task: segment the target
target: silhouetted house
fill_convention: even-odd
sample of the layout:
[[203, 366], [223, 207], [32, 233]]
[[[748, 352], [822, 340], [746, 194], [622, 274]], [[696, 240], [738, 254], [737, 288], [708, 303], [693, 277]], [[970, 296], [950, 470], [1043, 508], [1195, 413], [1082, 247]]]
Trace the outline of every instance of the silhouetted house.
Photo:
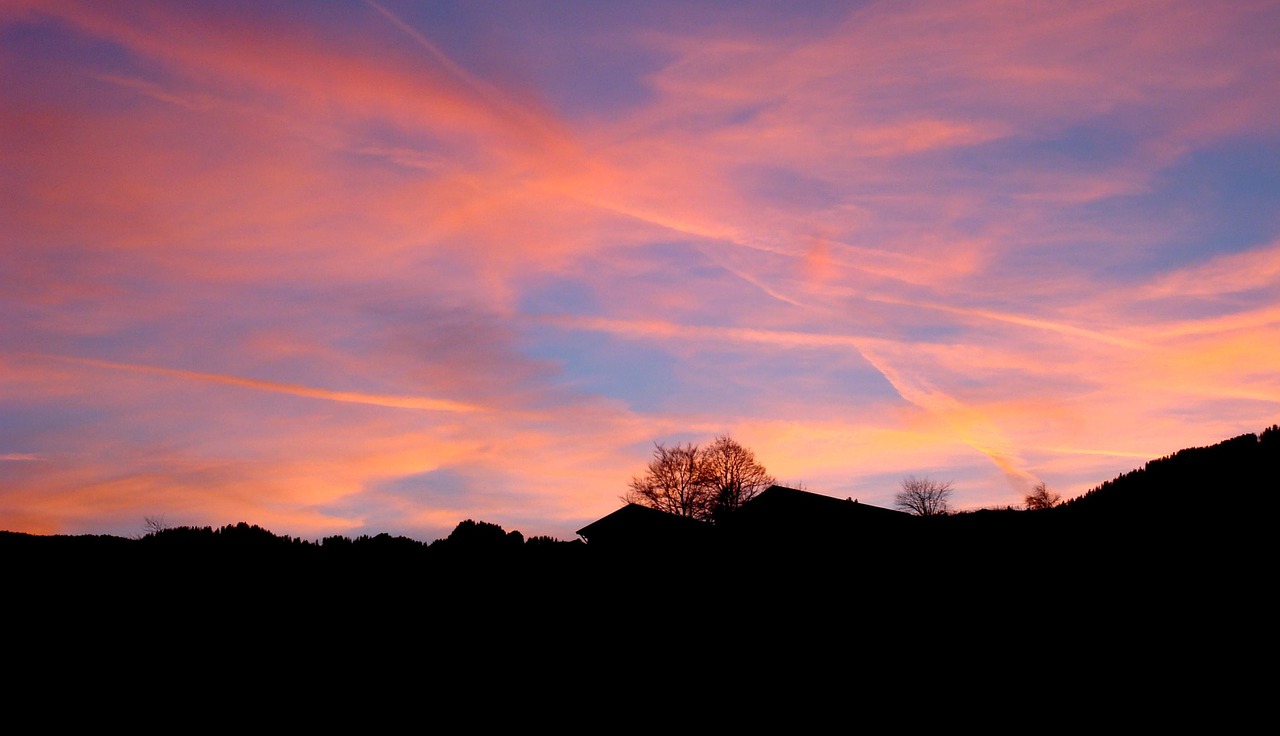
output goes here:
[[767, 489], [715, 525], [635, 504], [629, 504], [577, 531], [591, 548], [635, 549], [660, 545], [710, 542], [711, 540], [795, 545], [876, 541], [903, 530], [915, 517], [900, 511], [775, 485]]
[[732, 539], [794, 543], [805, 542], [857, 541], [861, 538], [878, 538], [904, 529], [915, 517], [900, 511], [861, 503], [852, 499], [843, 499], [776, 485], [760, 493], [722, 522], [723, 529]]
[[617, 548], [689, 543], [703, 541], [710, 531], [710, 525], [704, 522], [658, 510], [637, 504], [630, 503], [578, 530], [579, 534], [591, 548]]

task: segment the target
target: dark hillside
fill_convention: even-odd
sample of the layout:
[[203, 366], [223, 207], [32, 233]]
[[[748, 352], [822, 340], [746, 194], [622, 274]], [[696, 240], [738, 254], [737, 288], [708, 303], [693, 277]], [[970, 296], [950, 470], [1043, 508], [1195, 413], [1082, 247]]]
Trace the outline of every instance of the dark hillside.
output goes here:
[[629, 551], [595, 549], [580, 541], [529, 539], [484, 522], [464, 521], [449, 538], [428, 543], [386, 535], [302, 541], [244, 523], [224, 527], [167, 529], [136, 539], [96, 536], [37, 536], [0, 531], [0, 561], [6, 572], [4, 615], [17, 644], [41, 647], [39, 661], [84, 673], [91, 683], [137, 687], [135, 680], [118, 680], [120, 663], [146, 662], [148, 692], [193, 694], [195, 683], [252, 698], [296, 681], [326, 684], [334, 697], [382, 698], [430, 679], [446, 691], [558, 692], [564, 681], [614, 688], [631, 697], [639, 673], [659, 672], [716, 684], [749, 677], [791, 688], [816, 678], [845, 687], [850, 670], [880, 681], [932, 675], [975, 687], [983, 678], [1060, 677], [1188, 680], [1187, 662], [1216, 669], [1226, 654], [1255, 647], [1273, 565], [1244, 544], [1262, 539], [1240, 531], [1275, 490], [1280, 434], [1274, 427], [1258, 437], [1248, 435], [1155, 460], [1056, 509], [986, 511], [931, 518], [856, 513], [843, 531], [832, 513], [810, 528], [803, 518], [748, 520], [748, 527], [784, 532], [764, 539], [700, 537], [695, 545], [643, 544]]
[[992, 510], [921, 519], [873, 508], [857, 514], [857, 505], [826, 498], [821, 517], [811, 525], [803, 518], [744, 519], [731, 536], [710, 536], [689, 547], [661, 547], [640, 541], [623, 555], [574, 540], [530, 539], [488, 523], [464, 520], [449, 538], [427, 543], [387, 534], [311, 541], [279, 536], [246, 522], [219, 528], [169, 528], [134, 539], [105, 536], [40, 536], [0, 531], [0, 557], [8, 574], [10, 598], [31, 613], [71, 601], [135, 608], [143, 601], [162, 601], [171, 611], [247, 615], [261, 607], [353, 618], [456, 614], [464, 622], [501, 610], [572, 611], [617, 614], [618, 606], [660, 617], [664, 603], [678, 598], [686, 606], [757, 608], [787, 601], [799, 610], [843, 610], [851, 596], [902, 612], [965, 602], [969, 605], [1077, 605], [1083, 600], [1133, 601], [1149, 594], [1185, 596], [1211, 589], [1222, 595], [1222, 582], [1264, 563], [1257, 523], [1268, 518], [1280, 477], [1280, 426], [1241, 436], [1207, 447], [1187, 449], [1150, 462], [1053, 509], [1041, 511]]
[[1206, 447], [1184, 449], [1169, 456], [1151, 461], [1141, 468], [1106, 482], [1078, 498], [1067, 501], [1056, 512], [1076, 516], [1103, 515], [1128, 520], [1226, 518], [1255, 513], [1272, 506], [1275, 492], [1280, 489], [1280, 426], [1274, 425], [1259, 434], [1246, 434]]

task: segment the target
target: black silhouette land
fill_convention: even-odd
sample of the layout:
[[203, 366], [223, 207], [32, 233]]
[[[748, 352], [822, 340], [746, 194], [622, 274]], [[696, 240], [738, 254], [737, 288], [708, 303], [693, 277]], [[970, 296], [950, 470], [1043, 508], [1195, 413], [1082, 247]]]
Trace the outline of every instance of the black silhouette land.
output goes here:
[[311, 541], [281, 536], [254, 525], [164, 528], [136, 538], [0, 533], [9, 631], [60, 651], [109, 659], [145, 657], [153, 647], [168, 657], [239, 656], [292, 668], [406, 659], [464, 666], [468, 676], [511, 677], [504, 669], [555, 663], [603, 673], [658, 666], [705, 674], [742, 668], [756, 676], [858, 667], [859, 677], [901, 675], [927, 660], [954, 678], [983, 663], [999, 662], [1006, 687], [1019, 669], [1068, 673], [1086, 667], [1094, 678], [1116, 677], [1124, 666], [1181, 672], [1193, 654], [1208, 667], [1254, 645], [1258, 621], [1270, 608], [1270, 535], [1262, 532], [1280, 486], [1280, 426], [1162, 457], [1052, 508], [1030, 511], [1010, 507], [924, 517], [785, 487], [772, 487], [714, 526], [629, 504], [581, 529], [579, 540], [528, 537], [479, 520], [462, 520], [449, 536], [429, 543], [385, 534]]

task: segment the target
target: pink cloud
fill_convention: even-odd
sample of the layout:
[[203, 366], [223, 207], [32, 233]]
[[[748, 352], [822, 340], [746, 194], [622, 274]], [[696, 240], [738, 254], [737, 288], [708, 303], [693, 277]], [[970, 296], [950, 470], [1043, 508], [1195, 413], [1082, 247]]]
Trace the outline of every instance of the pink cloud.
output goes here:
[[[610, 510], [656, 438], [735, 432], [779, 474], [823, 491], [889, 502], [897, 475], [954, 471], [968, 505], [1011, 503], [1033, 478], [1075, 493], [1141, 463], [1139, 458], [1266, 425], [1275, 411], [1275, 234], [1231, 254], [1186, 253], [1201, 213], [1158, 206], [1183, 156], [1233, 136], [1273, 137], [1276, 54], [1270, 5], [1050, 6], [979, 2], [869, 4], [822, 28], [691, 24], [684, 30], [594, 29], [593, 43], [641, 44], [656, 63], [631, 77], [649, 96], [574, 119], [552, 108], [537, 89], [483, 76], [445, 53], [433, 29], [388, 3], [358, 4], [343, 28], [296, 22], [270, 7], [32, 2], [0, 11], [10, 28], [39, 28], [70, 48], [111, 47], [106, 63], [21, 49], [0, 52], [17, 79], [0, 106], [2, 205], [0, 401], [40, 431], [0, 433], [0, 471], [18, 484], [0, 500], [0, 525], [87, 530], [99, 518], [132, 529], [145, 513], [168, 513], [175, 523], [259, 522], [295, 534], [345, 533], [394, 520], [423, 537], [442, 533], [462, 518], [535, 525], [563, 536]], [[674, 395], [650, 402], [620, 387], [626, 379], [648, 380]]]
[[1216, 256], [1207, 261], [1186, 267], [1157, 278], [1145, 287], [1143, 296], [1150, 298], [1227, 296], [1258, 289], [1273, 288], [1280, 285], [1280, 240], [1259, 248], [1237, 253]]
[[353, 391], [338, 391], [301, 385], [234, 376], [145, 365], [119, 363], [84, 358], [61, 356], [40, 356], [99, 368], [168, 376], [189, 380], [214, 383], [322, 400], [426, 411], [467, 412], [479, 411], [480, 407], [452, 400], [419, 396], [377, 394]]

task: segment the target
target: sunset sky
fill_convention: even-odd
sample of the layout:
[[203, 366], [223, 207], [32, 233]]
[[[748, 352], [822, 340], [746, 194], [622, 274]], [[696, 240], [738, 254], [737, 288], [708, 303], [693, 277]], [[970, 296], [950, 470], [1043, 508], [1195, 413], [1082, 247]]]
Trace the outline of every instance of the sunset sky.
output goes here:
[[1068, 499], [1168, 453], [1267, 428], [1280, 418], [1280, 2], [693, 2], [324, 0], [190, 3], [0, 0], [0, 529], [41, 534], [143, 534], [146, 516], [176, 527], [249, 523], [301, 539], [386, 533], [433, 541], [467, 518], [561, 540], [614, 509], [658, 443], [705, 443], [726, 432], [748, 447], [781, 483], [888, 507], [906, 475], [953, 482], [958, 510], [1018, 503], [1039, 480]]

